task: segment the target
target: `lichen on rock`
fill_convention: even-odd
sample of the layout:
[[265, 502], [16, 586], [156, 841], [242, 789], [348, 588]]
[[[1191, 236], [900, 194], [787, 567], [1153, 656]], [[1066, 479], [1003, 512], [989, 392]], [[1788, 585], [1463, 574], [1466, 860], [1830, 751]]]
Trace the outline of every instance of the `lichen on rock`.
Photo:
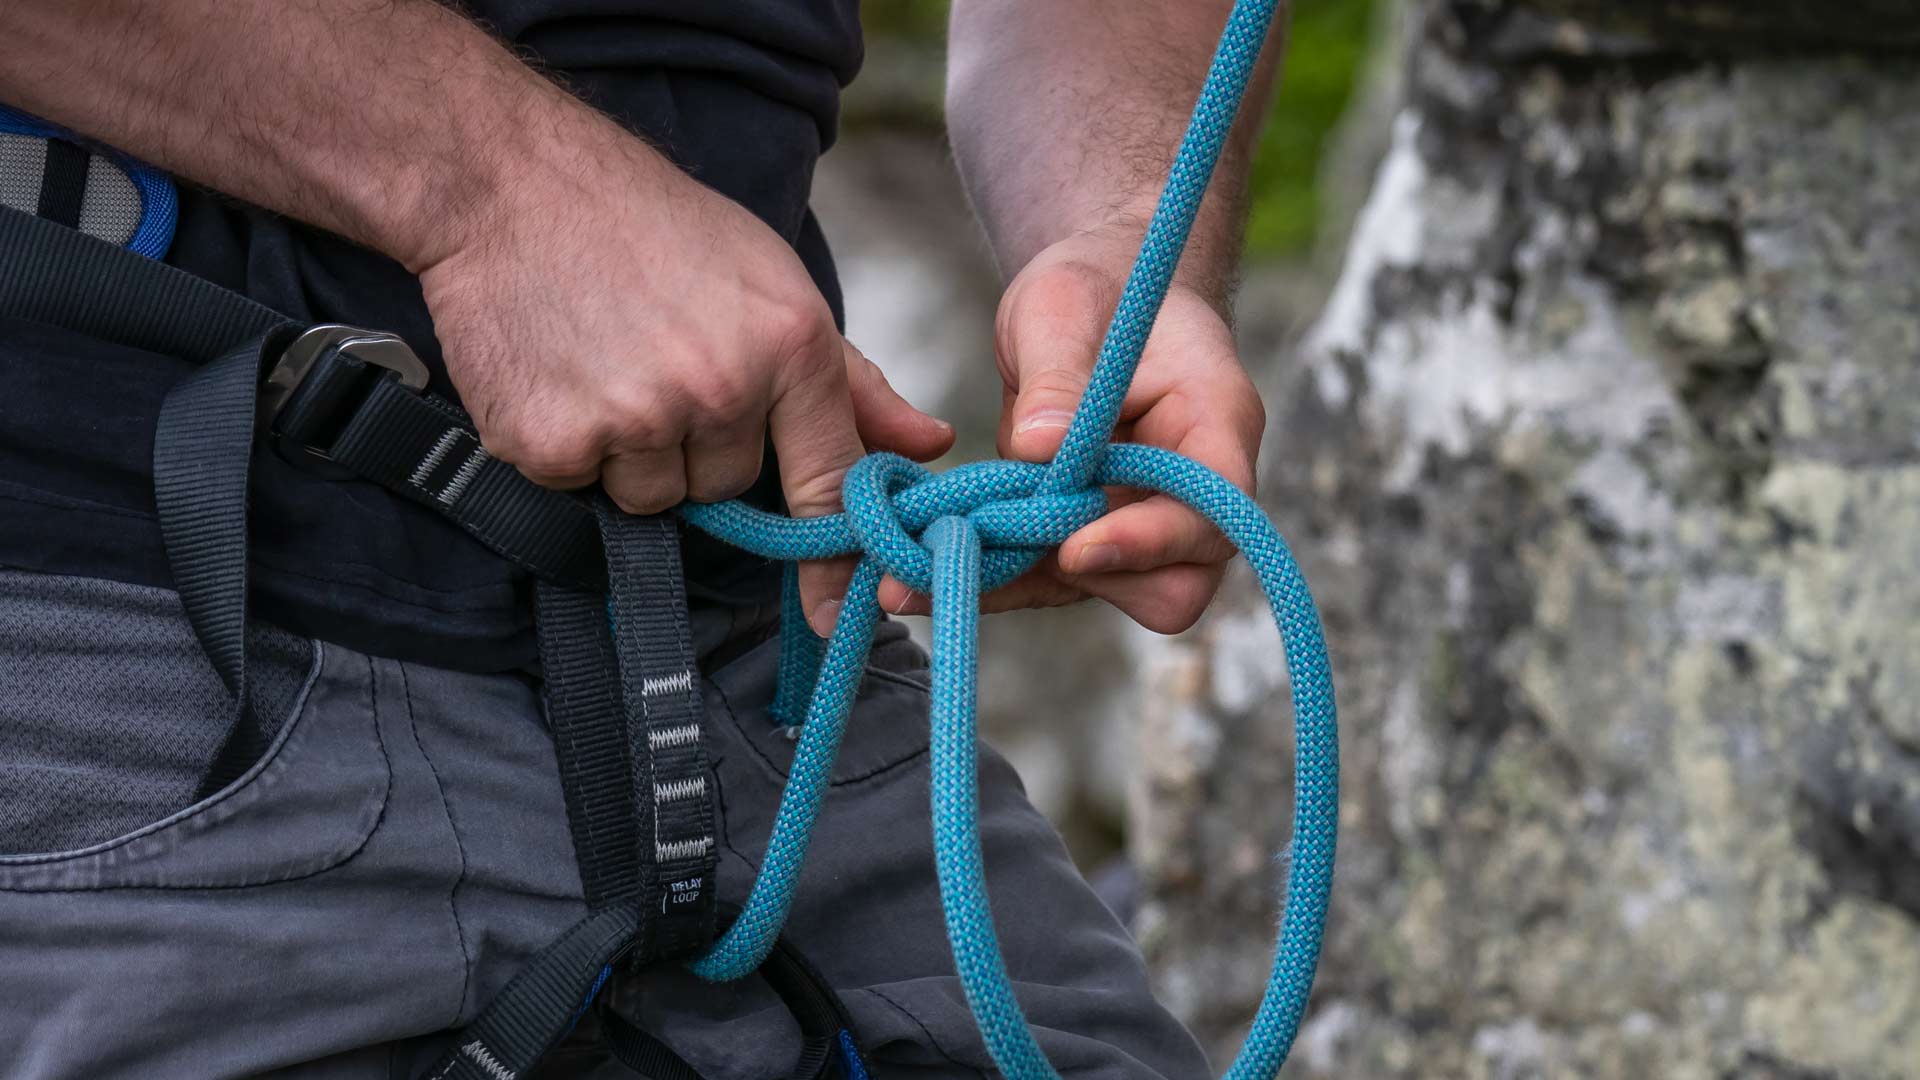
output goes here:
[[[1920, 1077], [1920, 461], [1920, 85], [1907, 46], [1920, 47], [1920, 21], [1901, 5], [1585, 5], [1426, 0], [1410, 8], [1404, 101], [1327, 307], [1272, 381], [1266, 494], [1322, 601], [1335, 661], [1345, 765], [1340, 866], [1320, 983], [1295, 1061], [1306, 1076]], [[1210, 644], [1155, 684], [1133, 817], [1146, 888], [1149, 953], [1180, 1010], [1222, 1051], [1236, 1042], [1265, 967], [1244, 942], [1269, 935], [1277, 869], [1234, 853], [1285, 842], [1289, 740], [1269, 709], [1247, 708], [1243, 614], [1258, 598], [1241, 581], [1234, 611], [1212, 622], [1240, 657], [1223, 669]], [[1238, 664], [1227, 707], [1209, 681]], [[1232, 746], [1210, 758], [1167, 747]]]

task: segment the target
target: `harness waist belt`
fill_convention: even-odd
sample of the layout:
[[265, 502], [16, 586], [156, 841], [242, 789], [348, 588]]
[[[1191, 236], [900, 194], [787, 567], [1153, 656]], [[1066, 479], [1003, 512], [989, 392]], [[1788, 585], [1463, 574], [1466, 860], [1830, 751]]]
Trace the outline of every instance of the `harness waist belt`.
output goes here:
[[[699, 954], [714, 939], [716, 844], [702, 707], [680, 562], [677, 517], [623, 515], [604, 499], [545, 490], [487, 452], [459, 406], [424, 392], [426, 369], [394, 335], [331, 325], [310, 328], [199, 278], [40, 218], [0, 207], [0, 315], [54, 324], [134, 347], [206, 362], [166, 395], [154, 444], [155, 499], [165, 547], [184, 609], [235, 703], [232, 727], [203, 784], [204, 794], [226, 786], [255, 762], [267, 743], [249, 705], [246, 648], [248, 474], [260, 437], [312, 469], [373, 483], [446, 516], [485, 546], [536, 576], [535, 626], [546, 676], [547, 703], [589, 915], [524, 971], [455, 1043], [433, 1075], [497, 1078], [526, 1070], [574, 1024], [616, 963], [641, 965]], [[645, 1036], [626, 1032], [625, 1045], [645, 1046]]]

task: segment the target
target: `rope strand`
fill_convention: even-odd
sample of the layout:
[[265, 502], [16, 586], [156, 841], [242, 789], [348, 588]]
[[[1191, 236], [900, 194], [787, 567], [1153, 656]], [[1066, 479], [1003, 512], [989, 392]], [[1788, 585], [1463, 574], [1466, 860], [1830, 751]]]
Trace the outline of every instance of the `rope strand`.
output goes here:
[[980, 850], [975, 765], [978, 618], [980, 595], [1026, 572], [1049, 550], [1107, 511], [1102, 485], [1167, 493], [1212, 521], [1250, 562], [1268, 601], [1285, 651], [1297, 741], [1293, 834], [1274, 966], [1246, 1043], [1227, 1074], [1230, 1080], [1255, 1080], [1277, 1074], [1297, 1032], [1316, 970], [1333, 873], [1338, 809], [1338, 744], [1331, 672], [1317, 609], [1291, 552], [1257, 503], [1209, 468], [1165, 449], [1110, 443], [1113, 427], [1274, 16], [1276, 0], [1237, 0], [1063, 447], [1049, 465], [980, 461], [937, 475], [893, 454], [872, 454], [851, 468], [843, 486], [844, 513], [794, 520], [735, 503], [681, 506], [684, 519], [711, 535], [768, 558], [788, 561], [862, 555], [834, 631], [823, 649], [803, 619], [789, 567], [777, 709], [787, 724], [807, 701], [794, 759], [759, 875], [740, 919], [691, 970], [713, 981], [745, 977], [767, 956], [786, 918], [880, 615], [876, 591], [883, 573], [933, 597], [932, 808], [937, 873], [950, 944], [970, 1008], [996, 1064], [1010, 1080], [1045, 1080], [1056, 1076], [1028, 1028], [1006, 971], [993, 927]]

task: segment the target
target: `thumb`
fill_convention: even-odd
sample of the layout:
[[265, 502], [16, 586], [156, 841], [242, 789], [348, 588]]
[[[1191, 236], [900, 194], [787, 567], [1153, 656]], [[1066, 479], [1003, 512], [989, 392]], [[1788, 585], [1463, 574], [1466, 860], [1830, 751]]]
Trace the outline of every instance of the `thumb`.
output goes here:
[[1019, 382], [1012, 390], [1013, 398], [1003, 417], [1000, 442], [1003, 455], [1030, 462], [1046, 462], [1056, 454], [1087, 387], [1093, 362], [1092, 355], [1065, 342], [1016, 359]]
[[849, 343], [843, 343], [848, 381], [857, 431], [862, 442], [868, 449], [893, 451], [916, 461], [929, 461], [951, 449], [956, 432], [951, 425], [914, 407], [895, 391], [880, 368]]
[[1069, 267], [1031, 267], [1018, 276], [1003, 299], [995, 331], [998, 359], [1007, 394], [998, 434], [999, 452], [1005, 457], [1032, 462], [1048, 462], [1057, 452], [1087, 386], [1110, 308], [1103, 280], [1084, 272], [1065, 272]]

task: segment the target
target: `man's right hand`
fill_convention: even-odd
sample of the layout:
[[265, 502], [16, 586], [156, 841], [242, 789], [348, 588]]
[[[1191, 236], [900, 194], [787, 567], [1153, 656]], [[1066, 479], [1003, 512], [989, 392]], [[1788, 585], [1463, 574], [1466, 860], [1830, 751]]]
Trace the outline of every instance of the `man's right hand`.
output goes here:
[[[437, 0], [309, 0], [295, 5], [261, 0], [128, 0], [120, 4], [77, 4], [64, 0], [0, 1], [0, 100], [76, 129], [188, 179], [355, 239], [399, 260], [420, 277], [449, 371], [489, 450], [540, 483], [568, 489], [600, 480], [617, 503], [635, 513], [735, 496], [755, 480], [770, 432], [790, 510], [801, 517], [838, 510], [840, 477], [867, 445], [925, 459], [947, 448], [951, 429], [909, 407], [838, 333], [824, 301], [789, 246], [748, 211], [697, 183], [645, 144], [534, 71], [473, 22]], [[852, 565], [844, 561], [802, 567], [802, 593], [815, 629], [828, 631]]]
[[[924, 461], [951, 445], [953, 429], [900, 399], [877, 368], [839, 334], [827, 304], [789, 245], [747, 210], [698, 183], [637, 139], [594, 116], [565, 143], [528, 164], [491, 204], [466, 213], [443, 248], [425, 247], [417, 270], [451, 376], [489, 451], [543, 485], [570, 490], [599, 481], [617, 505], [632, 513], [656, 513], [687, 499], [709, 503], [739, 495], [759, 476], [769, 434], [790, 513], [804, 518], [838, 511], [843, 473], [869, 448], [885, 448]], [[829, 634], [851, 571], [850, 559], [802, 566], [802, 600], [816, 632]]]

